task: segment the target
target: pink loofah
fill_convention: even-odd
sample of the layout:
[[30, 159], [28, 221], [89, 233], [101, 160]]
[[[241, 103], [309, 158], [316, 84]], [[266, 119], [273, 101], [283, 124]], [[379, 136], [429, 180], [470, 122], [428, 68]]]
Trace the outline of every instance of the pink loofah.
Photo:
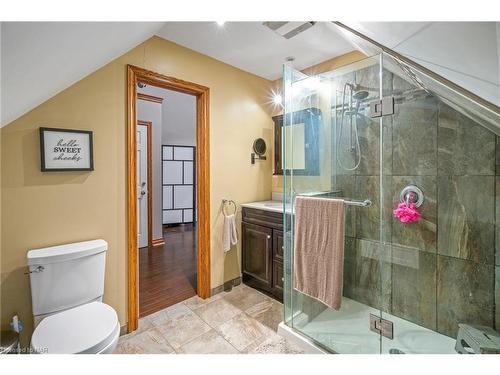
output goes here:
[[417, 209], [415, 204], [411, 202], [408, 206], [406, 203], [402, 202], [398, 206], [393, 212], [394, 217], [398, 218], [402, 223], [409, 223], [417, 221], [421, 218], [421, 214]]

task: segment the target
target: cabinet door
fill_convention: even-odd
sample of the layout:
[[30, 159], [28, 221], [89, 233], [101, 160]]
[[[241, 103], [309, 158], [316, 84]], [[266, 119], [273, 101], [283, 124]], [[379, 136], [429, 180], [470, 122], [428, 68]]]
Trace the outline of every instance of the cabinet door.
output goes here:
[[283, 252], [284, 252], [283, 248], [284, 244], [283, 237], [283, 232], [278, 230], [273, 230], [273, 260], [276, 261], [283, 262]]
[[273, 293], [281, 298], [283, 298], [282, 291], [283, 293], [283, 263], [275, 261], [273, 264]]
[[242, 222], [242, 236], [243, 242], [242, 244], [243, 260], [242, 264], [243, 272], [249, 275], [270, 287], [271, 287], [272, 273], [272, 229], [253, 224]]

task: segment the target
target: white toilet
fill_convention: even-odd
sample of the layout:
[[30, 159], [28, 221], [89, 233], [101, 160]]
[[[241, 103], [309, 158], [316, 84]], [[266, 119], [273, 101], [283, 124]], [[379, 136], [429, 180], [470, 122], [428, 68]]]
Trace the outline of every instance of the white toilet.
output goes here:
[[102, 302], [104, 286], [105, 258], [108, 245], [106, 241], [100, 239], [33, 250], [29, 251], [27, 255], [29, 269], [35, 329], [31, 339], [32, 352], [53, 354], [64, 353], [112, 353], [118, 342], [120, 327], [116, 312], [113, 308]]

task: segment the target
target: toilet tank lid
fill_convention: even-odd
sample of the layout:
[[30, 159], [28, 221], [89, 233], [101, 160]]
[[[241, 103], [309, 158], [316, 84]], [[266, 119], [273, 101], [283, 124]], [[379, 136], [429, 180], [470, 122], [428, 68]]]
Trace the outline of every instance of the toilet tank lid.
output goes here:
[[102, 239], [96, 239], [98, 240], [93, 240], [67, 244], [30, 250], [27, 252], [28, 266], [39, 265], [60, 262], [92, 255], [107, 251], [108, 245], [106, 241]]

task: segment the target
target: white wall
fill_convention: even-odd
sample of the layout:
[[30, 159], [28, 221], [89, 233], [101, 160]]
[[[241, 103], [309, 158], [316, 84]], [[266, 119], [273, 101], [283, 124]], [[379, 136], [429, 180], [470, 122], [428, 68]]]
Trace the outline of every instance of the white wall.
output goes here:
[[143, 88], [138, 88], [138, 92], [159, 97], [164, 99], [162, 105], [162, 144], [168, 144], [190, 146], [196, 146], [196, 100], [195, 96], [164, 89], [148, 85]]
[[180, 93], [168, 90], [164, 90], [166, 91], [165, 99], [162, 105], [162, 144], [169, 144], [189, 146], [196, 146], [196, 98], [192, 95]]
[[160, 103], [143, 100], [137, 100], [137, 119], [139, 120], [152, 122], [152, 180], [153, 184], [152, 188], [153, 198], [153, 205], [152, 214], [153, 226], [152, 231], [153, 235], [153, 239], [159, 239], [163, 237], [162, 228], [162, 200], [161, 161], [162, 118], [162, 107]]

